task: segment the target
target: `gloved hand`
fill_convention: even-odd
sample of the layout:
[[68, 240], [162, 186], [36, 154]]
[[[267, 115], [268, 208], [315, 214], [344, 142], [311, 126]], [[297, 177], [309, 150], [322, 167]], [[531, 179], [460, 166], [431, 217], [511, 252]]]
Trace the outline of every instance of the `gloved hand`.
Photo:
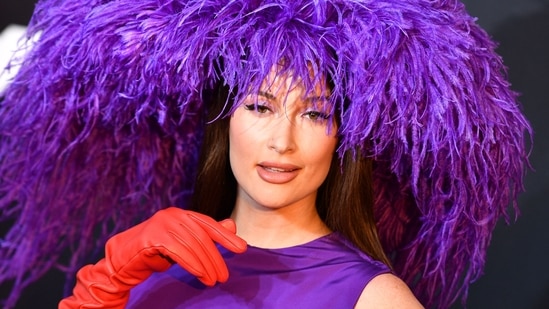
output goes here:
[[194, 212], [173, 207], [159, 211], [147, 220], [110, 238], [106, 243], [105, 258], [94, 265], [86, 265], [77, 272], [77, 282], [73, 291], [73, 295], [62, 300], [59, 305], [59, 309], [78, 308], [124, 308], [129, 296], [130, 289], [145, 280], [154, 272], [161, 272], [166, 270], [175, 262], [195, 276], [206, 285], [211, 286], [218, 282], [225, 282], [228, 278], [228, 269], [214, 242], [218, 243], [232, 252], [241, 253], [245, 251], [247, 247], [246, 242], [235, 235], [236, 229], [234, 222], [230, 219], [218, 222], [207, 216]]

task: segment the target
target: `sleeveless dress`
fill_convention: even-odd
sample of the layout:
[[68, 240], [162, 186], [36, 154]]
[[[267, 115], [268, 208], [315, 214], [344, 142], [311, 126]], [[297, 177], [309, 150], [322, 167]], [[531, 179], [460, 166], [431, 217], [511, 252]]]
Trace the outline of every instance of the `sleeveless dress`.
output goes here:
[[385, 264], [374, 260], [359, 250], [339, 234], [334, 232], [302, 245], [279, 249], [265, 249], [249, 246], [244, 254], [235, 254], [218, 246], [229, 269], [229, 280], [225, 283], [218, 283], [213, 287], [207, 287], [178, 265], [173, 266], [165, 272], [155, 274], [131, 290], [127, 308], [242, 308], [353, 308], [367, 283], [377, 275], [391, 272]]

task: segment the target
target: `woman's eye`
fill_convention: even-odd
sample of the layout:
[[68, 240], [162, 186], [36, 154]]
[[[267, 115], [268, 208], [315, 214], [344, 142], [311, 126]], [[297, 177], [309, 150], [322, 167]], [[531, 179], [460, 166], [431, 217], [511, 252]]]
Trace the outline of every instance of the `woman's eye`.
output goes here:
[[248, 104], [244, 106], [246, 110], [255, 111], [262, 114], [267, 112], [271, 109], [265, 105], [257, 104]]
[[309, 111], [305, 113], [304, 112], [304, 116], [314, 121], [325, 121], [329, 119], [331, 117], [328, 114], [317, 111]]

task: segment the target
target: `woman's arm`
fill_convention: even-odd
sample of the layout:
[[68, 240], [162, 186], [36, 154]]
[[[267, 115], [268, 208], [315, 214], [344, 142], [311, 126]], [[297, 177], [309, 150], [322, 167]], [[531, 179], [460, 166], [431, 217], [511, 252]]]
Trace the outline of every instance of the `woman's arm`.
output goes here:
[[73, 295], [62, 300], [59, 304], [59, 309], [92, 308], [124, 308], [129, 296], [130, 289], [145, 280], [154, 272], [165, 271], [175, 262], [195, 276], [206, 285], [211, 286], [218, 282], [223, 282], [227, 280], [229, 274], [225, 263], [214, 242], [218, 243], [232, 252], [241, 253], [245, 251], [247, 247], [246, 242], [235, 235], [236, 227], [231, 219], [216, 223], [213, 219], [201, 214], [173, 207], [159, 211], [149, 219], [135, 226], [112, 237], [107, 241], [104, 259], [100, 260], [97, 264], [84, 266], [77, 274], [77, 282], [73, 291]]

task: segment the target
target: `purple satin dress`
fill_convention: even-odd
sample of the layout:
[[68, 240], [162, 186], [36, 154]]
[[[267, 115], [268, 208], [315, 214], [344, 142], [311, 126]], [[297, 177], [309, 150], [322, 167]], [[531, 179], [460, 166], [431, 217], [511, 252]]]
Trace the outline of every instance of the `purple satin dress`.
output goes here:
[[175, 265], [165, 272], [154, 274], [141, 284], [132, 289], [129, 302], [126, 308], [261, 308], [353, 308], [366, 284], [377, 275], [391, 272], [386, 265], [371, 258], [357, 249], [336, 232], [302, 245], [280, 249], [263, 249], [250, 246], [244, 254], [235, 254], [219, 247], [229, 269], [229, 281], [210, 287], [205, 286], [181, 267]]

